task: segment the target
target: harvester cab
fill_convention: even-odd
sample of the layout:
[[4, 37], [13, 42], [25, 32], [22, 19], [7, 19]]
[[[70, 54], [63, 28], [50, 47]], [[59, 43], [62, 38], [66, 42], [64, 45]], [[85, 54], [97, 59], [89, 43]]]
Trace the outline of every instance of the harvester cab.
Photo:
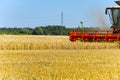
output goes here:
[[120, 0], [119, 1], [115, 1], [115, 4], [116, 2], [119, 6], [115, 7], [107, 7], [105, 11], [105, 13], [109, 15], [111, 24], [112, 24], [111, 28], [114, 30], [98, 30], [100, 29], [96, 30], [84, 30], [86, 29], [80, 30], [74, 30], [70, 31], [69, 36], [69, 40], [73, 42], [77, 41], [75, 40], [89, 41], [93, 41], [97, 42], [104, 41], [111, 42], [116, 41], [120, 41], [120, 4]]
[[119, 8], [120, 5], [120, 1], [115, 1], [119, 6], [117, 7], [110, 7], [106, 8], [105, 13], [106, 14], [108, 14], [110, 18], [110, 23], [112, 24], [111, 28], [113, 28], [113, 33], [120, 33], [120, 7]]

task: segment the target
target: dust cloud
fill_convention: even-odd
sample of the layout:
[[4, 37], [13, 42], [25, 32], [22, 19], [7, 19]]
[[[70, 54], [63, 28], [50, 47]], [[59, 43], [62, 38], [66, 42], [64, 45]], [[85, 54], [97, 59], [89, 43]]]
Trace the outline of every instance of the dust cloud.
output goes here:
[[95, 8], [97, 9], [93, 9], [91, 12], [92, 16], [93, 19], [91, 19], [95, 22], [96, 26], [97, 27], [101, 29], [108, 29], [109, 27], [108, 23], [107, 22], [106, 16], [109, 17], [106, 15], [105, 14], [105, 10], [99, 9], [101, 8]]

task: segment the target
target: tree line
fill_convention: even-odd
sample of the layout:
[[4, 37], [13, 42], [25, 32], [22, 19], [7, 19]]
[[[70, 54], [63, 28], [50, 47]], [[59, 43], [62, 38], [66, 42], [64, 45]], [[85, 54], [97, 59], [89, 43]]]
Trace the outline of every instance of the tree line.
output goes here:
[[[0, 28], [0, 34], [5, 34], [20, 35], [68, 35], [70, 31], [74, 29], [78, 29], [78, 30], [83, 28], [77, 27], [79, 28], [67, 28], [64, 26], [55, 25], [51, 26], [52, 25], [48, 26], [40, 26], [33, 28], [25, 27], [27, 28]], [[84, 28], [87, 29], [96, 29], [92, 27], [87, 27], [89, 28]]]

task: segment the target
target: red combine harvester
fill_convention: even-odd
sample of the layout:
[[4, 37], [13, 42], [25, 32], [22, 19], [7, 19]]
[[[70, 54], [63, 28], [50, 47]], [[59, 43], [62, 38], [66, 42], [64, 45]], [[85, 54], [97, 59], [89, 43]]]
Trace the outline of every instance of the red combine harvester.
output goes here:
[[115, 1], [119, 6], [117, 7], [110, 7], [106, 8], [105, 13], [106, 14], [108, 14], [109, 15], [112, 26], [111, 25], [112, 30], [73, 30], [69, 33], [69, 37], [70, 41], [75, 42], [76, 40], [89, 41], [96, 41], [94, 42], [104, 41], [108, 42], [115, 41], [120, 41], [120, 7], [119, 8], [120, 5], [120, 1]]

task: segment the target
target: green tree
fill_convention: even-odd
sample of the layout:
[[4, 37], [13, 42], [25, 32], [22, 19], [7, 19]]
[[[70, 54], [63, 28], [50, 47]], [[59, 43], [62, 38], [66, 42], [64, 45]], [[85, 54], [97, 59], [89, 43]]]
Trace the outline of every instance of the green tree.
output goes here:
[[36, 27], [33, 32], [34, 35], [44, 35], [44, 33], [41, 27]]

